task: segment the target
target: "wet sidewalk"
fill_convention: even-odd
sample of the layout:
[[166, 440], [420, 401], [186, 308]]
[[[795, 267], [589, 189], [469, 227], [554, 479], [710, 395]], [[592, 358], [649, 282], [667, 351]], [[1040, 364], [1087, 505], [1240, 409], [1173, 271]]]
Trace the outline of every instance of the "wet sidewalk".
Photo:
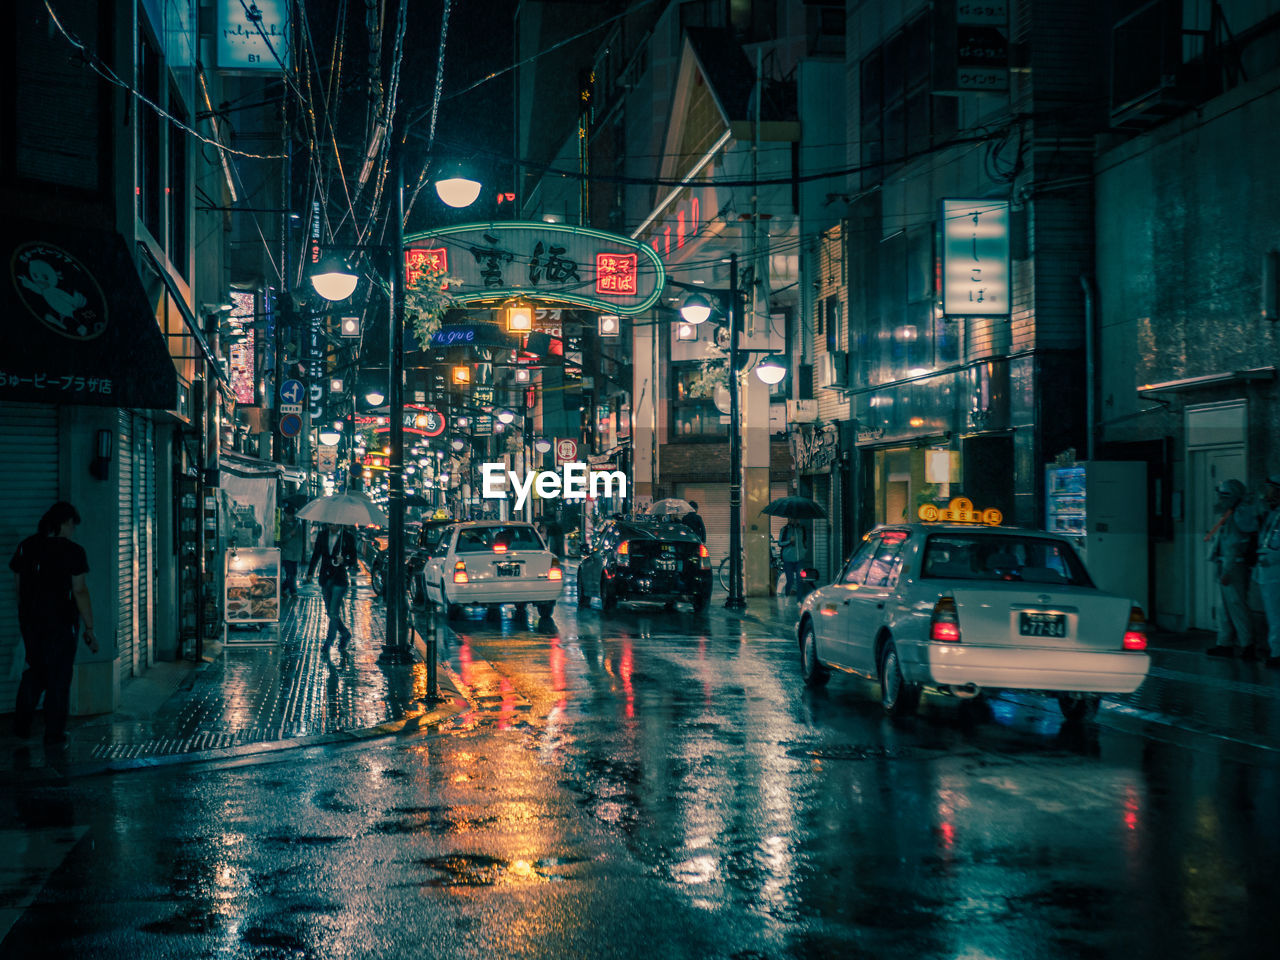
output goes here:
[[230, 630], [227, 645], [211, 644], [203, 664], [161, 663], [123, 687], [120, 710], [100, 717], [71, 718], [67, 746], [47, 752], [41, 740], [42, 718], [38, 713], [34, 738], [22, 741], [11, 734], [7, 715], [0, 745], [0, 781], [43, 771], [51, 775], [82, 774], [193, 760], [215, 759], [385, 735], [423, 728], [465, 710], [466, 703], [443, 670], [438, 675], [440, 703], [427, 704], [426, 649], [415, 631], [415, 662], [404, 666], [378, 663], [385, 637], [384, 607], [364, 585], [348, 603], [353, 639], [346, 650], [323, 650], [327, 621], [318, 587], [303, 587], [278, 626], [278, 643], [268, 631]]
[[[1181, 633], [1153, 630], [1149, 638], [1150, 671], [1142, 686], [1132, 694], [1105, 697], [1098, 718], [1100, 722], [1162, 738], [1185, 740], [1187, 736], [1201, 735], [1223, 742], [1259, 749], [1280, 758], [1280, 670], [1266, 667], [1262, 661], [1224, 660], [1206, 657], [1203, 651], [1214, 644], [1214, 635], [1206, 631]], [[778, 636], [794, 637], [798, 606], [794, 600], [780, 598], [749, 598], [747, 609], [740, 614], [723, 609], [724, 593], [717, 592], [710, 607], [714, 615], [751, 620], [779, 631]], [[1056, 702], [1039, 697], [1006, 694], [1001, 697], [1032, 709], [1043, 709], [1054, 718], [1060, 717]]]

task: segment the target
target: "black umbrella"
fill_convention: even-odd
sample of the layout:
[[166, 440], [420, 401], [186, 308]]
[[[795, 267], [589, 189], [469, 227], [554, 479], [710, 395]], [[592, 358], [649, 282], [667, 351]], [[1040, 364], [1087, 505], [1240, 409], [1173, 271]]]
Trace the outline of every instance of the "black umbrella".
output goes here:
[[426, 508], [432, 505], [426, 499], [419, 495], [413, 494], [404, 497], [404, 503], [406, 507]]
[[785, 518], [806, 519], [826, 518], [825, 510], [816, 502], [810, 499], [798, 496], [787, 496], [773, 501], [762, 510], [763, 514]]

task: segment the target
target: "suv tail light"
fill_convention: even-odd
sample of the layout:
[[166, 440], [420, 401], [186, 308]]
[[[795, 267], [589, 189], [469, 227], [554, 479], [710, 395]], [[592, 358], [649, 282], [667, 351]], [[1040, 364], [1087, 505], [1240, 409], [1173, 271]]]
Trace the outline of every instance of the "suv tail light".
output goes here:
[[1123, 649], [1129, 651], [1144, 651], [1147, 646], [1147, 626], [1144, 614], [1141, 608], [1135, 606], [1131, 608], [1128, 625], [1122, 640]]
[[710, 569], [711, 564], [710, 564], [708, 548], [703, 544], [699, 544], [698, 553], [700, 569]]
[[552, 581], [561, 581], [563, 578], [563, 572], [559, 561], [553, 558], [548, 573], [548, 579]]
[[466, 570], [465, 561], [459, 560], [455, 562], [455, 567], [453, 575], [453, 582], [458, 583], [469, 583], [469, 577]]
[[619, 565], [625, 565], [629, 564], [629, 541], [624, 540], [619, 543], [616, 552]]
[[958, 619], [958, 613], [954, 599], [950, 597], [941, 597], [935, 604], [932, 615], [930, 626], [930, 641], [953, 643], [961, 641], [961, 637]]

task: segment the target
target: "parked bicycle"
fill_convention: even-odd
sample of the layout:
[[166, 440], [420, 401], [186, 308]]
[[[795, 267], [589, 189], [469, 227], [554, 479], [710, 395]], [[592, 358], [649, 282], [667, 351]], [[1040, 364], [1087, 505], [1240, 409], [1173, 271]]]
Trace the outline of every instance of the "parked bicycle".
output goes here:
[[[770, 537], [770, 559], [771, 583], [776, 585], [782, 577], [783, 567], [781, 555], [781, 547], [778, 541]], [[727, 591], [730, 589], [730, 556], [725, 556], [718, 566], [718, 579], [723, 589]]]

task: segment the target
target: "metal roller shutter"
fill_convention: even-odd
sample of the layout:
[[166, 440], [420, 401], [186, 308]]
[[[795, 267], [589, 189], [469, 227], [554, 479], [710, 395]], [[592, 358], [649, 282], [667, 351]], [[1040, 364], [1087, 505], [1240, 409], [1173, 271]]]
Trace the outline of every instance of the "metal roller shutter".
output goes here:
[[[59, 444], [57, 410], [52, 405], [4, 403], [0, 405], [0, 449], [6, 450], [9, 460], [0, 475], [0, 543], [0, 559], [7, 565], [20, 541], [36, 533], [40, 517], [58, 499]], [[0, 711], [11, 711], [25, 662], [15, 602], [0, 603]]]
[[135, 423], [137, 499], [138, 506], [137, 545], [138, 564], [137, 597], [138, 652], [137, 663], [140, 671], [147, 669], [153, 661], [153, 585], [155, 558], [156, 503], [154, 445], [154, 424], [148, 419], [140, 416]]
[[813, 477], [813, 499], [826, 510], [828, 520], [816, 519], [813, 523], [813, 545], [815, 565], [819, 571], [820, 582], [829, 583], [834, 577], [831, 543], [833, 530], [831, 518], [833, 514], [831, 492], [832, 484], [830, 475], [818, 475]]
[[136, 674], [136, 654], [135, 589], [137, 554], [135, 539], [137, 503], [134, 488], [134, 463], [135, 459], [133, 417], [132, 411], [120, 410], [118, 418], [117, 462], [118, 494], [118, 566], [116, 655], [120, 662], [122, 678]]
[[720, 561], [729, 554], [729, 521], [728, 484], [716, 484], [705, 486], [678, 486], [675, 496], [684, 500], [697, 502], [699, 506], [698, 513], [703, 520], [707, 531], [706, 542], [713, 570], [717, 567]]

